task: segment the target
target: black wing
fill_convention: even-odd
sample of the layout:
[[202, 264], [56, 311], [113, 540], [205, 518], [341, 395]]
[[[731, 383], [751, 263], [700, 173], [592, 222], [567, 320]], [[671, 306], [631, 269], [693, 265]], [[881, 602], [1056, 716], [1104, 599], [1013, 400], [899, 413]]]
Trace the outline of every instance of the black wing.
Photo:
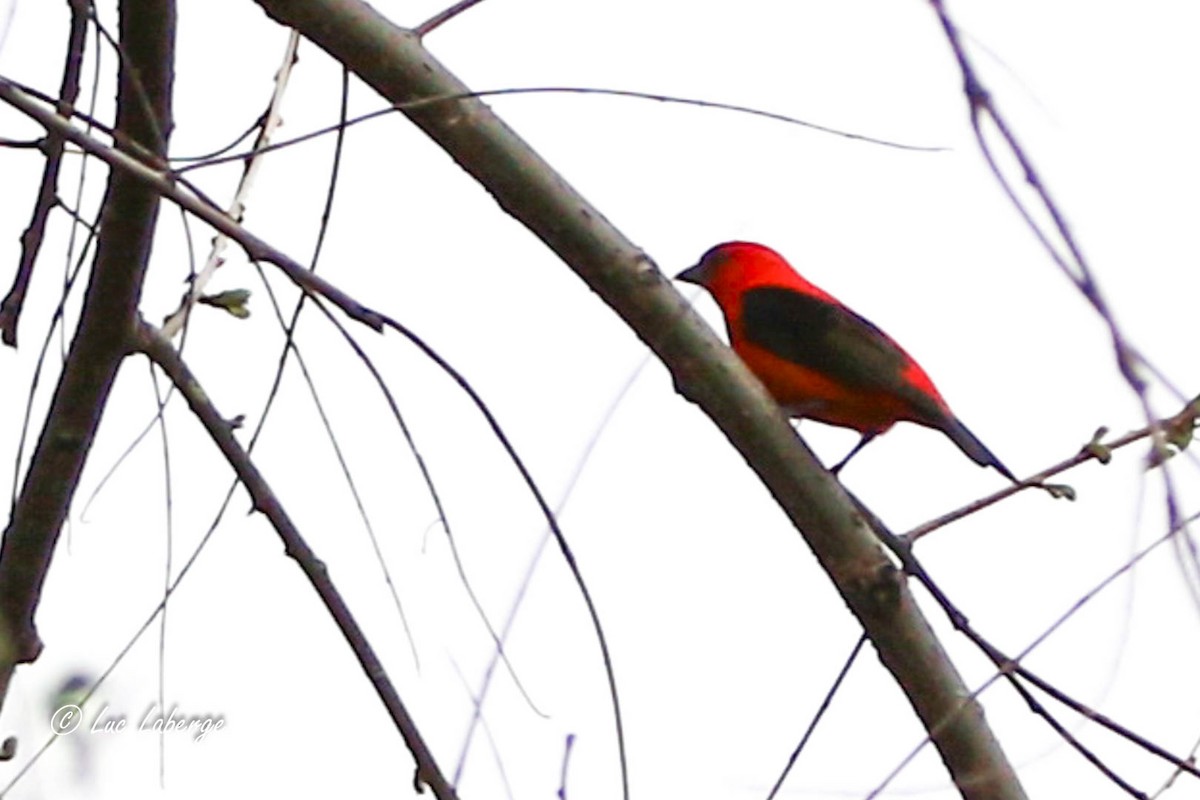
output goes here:
[[901, 396], [922, 415], [942, 416], [934, 400], [910, 385], [901, 376], [911, 360], [892, 340], [872, 323], [845, 307], [783, 287], [761, 287], [745, 291], [742, 298], [742, 331], [746, 340], [790, 361], [817, 371], [848, 387], [868, 393], [877, 392]]

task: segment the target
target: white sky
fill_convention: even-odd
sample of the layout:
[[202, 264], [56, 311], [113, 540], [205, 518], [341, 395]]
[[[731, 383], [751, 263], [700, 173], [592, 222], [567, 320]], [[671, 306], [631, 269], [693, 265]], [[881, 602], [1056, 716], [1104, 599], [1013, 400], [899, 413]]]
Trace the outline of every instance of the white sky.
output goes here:
[[[1030, 474], [1074, 453], [1101, 424], [1119, 433], [1144, 424], [1099, 321], [1027, 232], [984, 166], [971, 135], [957, 70], [932, 11], [922, 2], [568, 3], [489, 0], [427, 38], [429, 49], [473, 89], [555, 85], [629, 89], [754, 106], [863, 134], [949, 149], [937, 154], [896, 151], [724, 111], [595, 96], [556, 95], [492, 98], [487, 102], [667, 272], [676, 272], [717, 241], [753, 238], [779, 249], [810, 278], [880, 325], [918, 357], [961, 417], [1016, 472]], [[710, 421], [675, 393], [665, 369], [654, 362], [641, 373], [603, 434], [560, 520], [594, 594], [610, 639], [624, 708], [634, 797], [763, 798], [858, 635], [856, 625], [799, 537]], [[321, 271], [338, 285], [411, 326], [467, 376], [492, 407], [552, 503], [558, 503], [605, 413], [646, 350], [574, 275], [400, 116], [353, 128]], [[1125, 332], [1186, 395], [1198, 380], [1190, 334], [1197, 283], [1197, 9], [1186, 2], [1107, 3], [1050, 1], [953, 3], [981, 73], [1067, 215]], [[403, 795], [412, 773], [401, 743], [337, 632], [269, 529], [240, 496], [170, 606], [165, 697], [187, 714], [223, 714], [227, 726], [203, 742], [168, 742], [165, 795], [186, 798], [228, 793]], [[257, 460], [351, 603], [446, 769], [453, 771], [472, 704], [455, 667], [476, 687], [492, 645], [463, 591], [413, 461], [365, 371], [320, 319], [309, 314], [299, 340], [368, 510], [416, 637], [418, 671], [365, 532], [293, 362]], [[21, 764], [46, 735], [46, 695], [69, 669], [103, 670], [136, 631], [161, 594], [166, 533], [160, 440], [150, 436], [81, 517], [82, 503], [153, 412], [146, 366], [135, 358], [120, 377], [38, 614], [46, 653], [19, 673], [0, 726], [21, 736]], [[1074, 505], [1029, 492], [927, 538], [917, 551], [937, 581], [993, 643], [1015, 653], [1163, 528], [1162, 480], [1141, 473], [1142, 447], [1064, 476], [1080, 493]], [[551, 547], [538, 569], [508, 648], [521, 680], [547, 719], [535, 715], [500, 674], [484, 709], [515, 797], [549, 797], [558, 788], [564, 736], [576, 734], [567, 795], [573, 800], [619, 796], [611, 714], [594, 637], [561, 558]], [[1167, 546], [1081, 611], [1026, 663], [1071, 694], [1180, 755], [1200, 736], [1195, 608]], [[395, 394], [438, 484], [475, 590], [498, 627], [544, 530], [535, 505], [466, 398], [404, 342], [359, 331]], [[192, 155], [222, 145], [260, 114], [286, 38], [252, 3], [191, 3], [181, 9], [174, 153]], [[905, 699], [868, 649], [795, 769], [784, 797], [865, 797], [923, 737]], [[842, 477], [897, 532], [1003, 486], [996, 472], [978, 469], [936, 432], [903, 425], [864, 451]], [[256, 422], [281, 342], [259, 278], [233, 249], [213, 288], [251, 288], [253, 317], [245, 323], [206, 308], [196, 315], [186, 355], [221, 411]], [[315, 241], [333, 144], [331, 136], [272, 156], [249, 202], [246, 226], [303, 262]], [[93, 771], [77, 781], [68, 768], [81, 751], [60, 741], [18, 786], [14, 796], [158, 797], [157, 738], [129, 732], [84, 738]], [[1032, 797], [1123, 797], [1000, 685], [984, 694], [989, 717]], [[176, 402], [170, 420], [176, 569], [206, 530], [231, 474]], [[67, 4], [0, 3], [0, 74], [56, 91]], [[60, 281], [65, 225], [57, 218], [22, 325], [22, 350], [3, 350], [2, 452], [14, 454], [27, 385]], [[0, 151], [0, 287], [9, 283], [42, 163], [31, 151]], [[284, 109], [286, 137], [337, 121], [339, 70], [306, 43]], [[135, 725], [157, 696], [157, 625], [121, 665], [99, 695]], [[154, 321], [172, 310], [188, 267], [178, 214], [165, 206], [143, 310]], [[1056, 707], [1071, 728], [1141, 790], [1154, 792], [1171, 770]], [[928, 747], [887, 796], [955, 797]], [[505, 797], [493, 757], [479, 738], [467, 761], [462, 797]], [[926, 606], [971, 687], [992, 676], [987, 663]], [[807, 422], [801, 432], [828, 463], [840, 457], [856, 437]], [[413, 26], [439, 9], [438, 2], [374, 4], [398, 23]], [[240, 171], [227, 167], [192, 174], [212, 197], [228, 198]], [[1187, 513], [1194, 506], [1196, 466], [1182, 458], [1172, 468]], [[0, 136], [36, 136], [34, 127], [1, 110]], [[1200, 782], [1183, 778], [1165, 797], [1200, 797]], [[353, 112], [384, 105], [356, 83]], [[1172, 414], [1180, 403], [1156, 386], [1157, 411]], [[716, 306], [701, 297], [699, 308], [717, 325]], [[210, 234], [192, 226], [201, 253]]]

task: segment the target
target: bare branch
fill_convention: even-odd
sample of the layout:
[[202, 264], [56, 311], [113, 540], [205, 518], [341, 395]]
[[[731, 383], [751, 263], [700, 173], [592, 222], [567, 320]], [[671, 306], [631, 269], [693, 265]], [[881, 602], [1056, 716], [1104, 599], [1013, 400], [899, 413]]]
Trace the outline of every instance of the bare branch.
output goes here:
[[[262, 116], [259, 133], [256, 138], [250, 156], [245, 160], [244, 170], [233, 199], [226, 213], [231, 219], [240, 222], [243, 217], [247, 197], [263, 162], [260, 151], [269, 145], [272, 135], [281, 123], [280, 108], [296, 57], [299, 41], [299, 32], [292, 31], [288, 39], [283, 59], [275, 78], [275, 87], [266, 112]], [[182, 328], [191, 309], [204, 293], [205, 289], [222, 262], [222, 254], [229, 237], [219, 233], [213, 242], [203, 268], [196, 274], [178, 309], [165, 320], [162, 327], [163, 334], [172, 339]]]
[[[504, 96], [520, 96], [550, 94], [573, 94], [644, 100], [665, 104], [674, 104], [726, 111], [788, 124], [854, 141], [907, 151], [929, 153], [944, 152], [949, 148], [939, 146], [909, 144], [839, 129], [773, 111], [743, 105], [632, 90], [594, 87], [543, 86], [539, 87], [514, 87], [486, 90], [477, 90], [441, 96], [431, 96], [364, 113], [344, 121], [299, 135], [262, 148], [244, 152], [225, 154], [224, 148], [218, 156], [186, 159], [195, 162], [174, 171], [177, 175], [196, 170], [247, 159], [253, 156], [301, 143], [400, 111], [465, 99]], [[31, 94], [38, 95], [27, 87], [21, 87]], [[175, 163], [185, 160], [172, 158]]]
[[418, 37], [423, 37], [435, 29], [474, 6], [479, 4], [483, 0], [460, 0], [419, 25], [413, 30]]
[[[1189, 403], [1178, 413], [1164, 420], [1156, 420], [1144, 427], [1107, 442], [1099, 441], [1104, 431], [1099, 431], [1094, 440], [1083, 446], [1077, 454], [1036, 474], [1027, 480], [1027, 484], [1040, 483], [1049, 478], [1092, 460], [1107, 464], [1113, 451], [1152, 436], [1159, 431], [1191, 432], [1197, 426], [1197, 417], [1200, 412], [1200, 397]], [[1009, 486], [989, 496], [985, 497], [924, 523], [905, 534], [903, 538], [913, 542], [951, 523], [996, 503], [1020, 490], [1022, 486]]]
[[264, 478], [233, 434], [233, 426], [218, 413], [199, 383], [169, 341], [155, 328], [142, 321], [137, 330], [137, 347], [166, 373], [231, 466], [250, 495], [255, 509], [266, 516], [284, 543], [286, 552], [302, 569], [344, 636], [402, 736], [417, 765], [416, 780], [430, 787], [439, 800], [455, 800], [456, 794], [445, 778], [378, 658], [328, 574], [326, 567], [309, 546]]
[[[21, 237], [21, 256], [12, 286], [0, 305], [0, 341], [11, 347], [17, 346], [17, 327], [32, 274], [45, 232], [50, 213], [57, 203], [57, 185], [65, 142], [63, 137], [50, 133], [42, 144], [46, 159], [31, 221]], [[65, 112], [73, 106], [79, 93], [84, 46], [89, 16], [87, 0], [70, 0], [71, 16], [66, 61], [59, 94], [59, 108]]]
[[790, 756], [784, 768], [767, 796], [767, 800], [773, 800], [778, 794], [801, 753], [815, 731], [816, 727], [828, 709], [867, 640], [865, 633], [860, 636], [819, 706], [796, 747]]

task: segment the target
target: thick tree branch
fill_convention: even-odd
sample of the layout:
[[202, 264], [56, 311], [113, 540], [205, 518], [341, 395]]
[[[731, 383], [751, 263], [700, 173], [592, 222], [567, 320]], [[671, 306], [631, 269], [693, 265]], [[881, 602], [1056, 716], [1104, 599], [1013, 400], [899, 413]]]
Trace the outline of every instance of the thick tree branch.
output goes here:
[[[982, 708], [969, 697], [965, 686], [920, 612], [908, 588], [842, 490], [794, 434], [779, 409], [731, 351], [725, 348], [649, 260], [477, 98], [463, 98], [401, 110], [483, 185], [505, 210], [536, 234], [608, 303], [670, 368], [681, 391], [709, 414], [752, 466], [803, 535], [870, 636], [883, 662], [896, 677], [932, 736], [962, 795], [969, 798], [1024, 798], [1023, 789], [983, 718]], [[299, 30], [395, 105], [469, 91], [424, 48], [415, 34], [397, 27], [364, 3], [353, 0], [257, 0], [274, 20]]]
[[[34, 660], [42, 647], [33, 621], [44, 579], [118, 368], [130, 343], [160, 200], [158, 193], [126, 171], [110, 171], [96, 254], [78, 326], [36, 448], [0, 548], [0, 622], [5, 646], [0, 654], [0, 700], [4, 699], [15, 664]], [[116, 125], [119, 141], [130, 141], [165, 158], [171, 122], [175, 29], [174, 0], [123, 0], [120, 10], [120, 32], [123, 54], [119, 75]]]

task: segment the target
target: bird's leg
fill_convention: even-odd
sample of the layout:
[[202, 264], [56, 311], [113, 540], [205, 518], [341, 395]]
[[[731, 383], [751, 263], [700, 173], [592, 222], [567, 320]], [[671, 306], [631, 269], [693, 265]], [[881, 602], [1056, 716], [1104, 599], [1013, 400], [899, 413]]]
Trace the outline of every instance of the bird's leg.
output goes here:
[[838, 463], [830, 469], [831, 474], [836, 476], [844, 466], [848, 463], [850, 459], [866, 446], [877, 434], [873, 432], [863, 433], [862, 438], [846, 456]]

